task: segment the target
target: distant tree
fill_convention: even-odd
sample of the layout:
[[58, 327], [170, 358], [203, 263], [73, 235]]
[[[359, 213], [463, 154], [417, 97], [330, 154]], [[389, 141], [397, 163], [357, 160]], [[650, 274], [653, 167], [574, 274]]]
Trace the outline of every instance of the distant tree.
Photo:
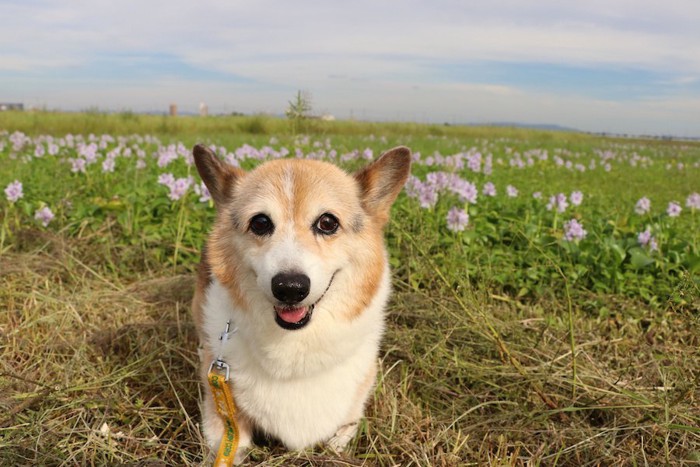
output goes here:
[[304, 120], [308, 119], [311, 115], [311, 111], [312, 107], [311, 102], [311, 96], [309, 92], [299, 90], [293, 100], [289, 101], [289, 105], [285, 113], [292, 123], [293, 134], [296, 134], [303, 124]]

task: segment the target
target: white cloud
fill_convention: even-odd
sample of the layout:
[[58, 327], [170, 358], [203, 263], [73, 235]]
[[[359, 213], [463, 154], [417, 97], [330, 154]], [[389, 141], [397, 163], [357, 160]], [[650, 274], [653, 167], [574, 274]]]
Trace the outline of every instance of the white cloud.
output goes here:
[[[353, 109], [355, 115], [371, 118], [409, 118], [464, 121], [518, 120], [561, 123], [586, 129], [606, 129], [597, 125], [624, 126], [640, 125], [644, 132], [674, 124], [681, 130], [698, 122], [698, 96], [693, 94], [639, 102], [605, 101], [561, 93], [553, 83], [544, 83], [540, 91], [526, 92], [516, 84], [504, 86], [486, 82], [458, 84], [459, 78], [442, 76], [441, 65], [483, 62], [535, 63], [604, 70], [632, 69], [653, 72], [665, 77], [656, 84], [667, 86], [696, 86], [700, 68], [700, 3], [695, 0], [592, 0], [585, 2], [498, 0], [486, 2], [394, 0], [345, 2], [279, 1], [120, 1], [49, 1], [0, 3], [0, 17], [6, 18], [0, 31], [0, 86], [14, 90], [16, 95], [55, 106], [81, 107], [126, 105], [137, 110], [146, 105], [161, 108], [173, 99], [202, 100], [245, 111], [264, 110], [280, 111], [295, 88], [310, 89], [318, 105], [341, 116]], [[56, 70], [65, 73], [111, 55], [126, 57], [167, 55], [204, 71], [222, 72], [250, 79], [249, 84], [178, 79], [131, 84], [82, 82], [79, 87], [50, 78], [23, 79], [24, 74]]]
[[62, 68], [76, 65], [78, 61], [67, 58], [56, 58], [48, 56], [42, 57], [38, 56], [16, 55], [10, 54], [0, 54], [0, 71], [5, 71], [20, 72], [39, 69]]
[[332, 2], [217, 2], [148, 2], [128, 0], [116, 2], [102, 0], [90, 2], [48, 2], [38, 8], [34, 2], [0, 7], [3, 18], [11, 18], [0, 30], [0, 41], [29, 56], [49, 50], [54, 56], [85, 57], [110, 51], [143, 52], [163, 51], [218, 68], [225, 68], [238, 61], [274, 61], [276, 57], [299, 57], [331, 54], [342, 57], [405, 57], [447, 60], [507, 60], [586, 64], [613, 64], [700, 70], [700, 4], [693, 0], [664, 2], [646, 1], [533, 2], [499, 1], [473, 5], [463, 2], [354, 2], [347, 4]]

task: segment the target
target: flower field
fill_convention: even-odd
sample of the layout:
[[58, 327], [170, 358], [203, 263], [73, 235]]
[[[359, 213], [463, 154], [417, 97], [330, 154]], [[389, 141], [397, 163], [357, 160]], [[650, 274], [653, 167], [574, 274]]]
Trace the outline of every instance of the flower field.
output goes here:
[[[688, 145], [646, 147], [638, 143], [609, 143], [583, 148], [537, 146], [531, 142], [503, 139], [464, 142], [457, 139], [433, 138], [431, 151], [421, 150], [421, 142], [402, 141], [367, 135], [356, 148], [341, 139], [301, 137], [283, 139], [273, 136], [262, 144], [227, 147], [211, 142], [211, 148], [230, 164], [248, 169], [265, 160], [288, 157], [326, 160], [353, 169], [377, 157], [382, 150], [399, 143], [414, 145], [414, 174], [408, 182], [399, 207], [400, 219], [412, 219], [411, 233], [421, 238], [427, 254], [452, 256], [456, 275], [471, 277], [487, 286], [519, 298], [537, 298], [565, 285], [595, 294], [620, 293], [658, 305], [690, 305], [681, 290], [693, 284], [689, 275], [700, 272], [700, 148]], [[193, 167], [190, 145], [177, 141], [164, 142], [152, 135], [38, 135], [31, 138], [19, 131], [0, 133], [4, 191], [2, 238], [3, 245], [17, 226], [28, 225], [74, 233], [86, 229], [99, 230], [105, 222], [113, 222], [125, 236], [116, 240], [132, 242], [136, 236], [149, 254], [141, 260], [192, 268], [212, 213], [212, 201]], [[394, 226], [399, 232], [408, 228], [397, 220]]]
[[[354, 171], [394, 145], [409, 145], [414, 155], [412, 175], [396, 204], [387, 231], [395, 287], [383, 360], [383, 370], [365, 427], [345, 460], [351, 465], [451, 465], [482, 464], [611, 465], [700, 462], [700, 412], [698, 335], [700, 310], [700, 143], [601, 138], [578, 134], [384, 125], [316, 128], [301, 136], [274, 122], [230, 122], [231, 132], [199, 127], [180, 135], [152, 126], [152, 132], [136, 133], [120, 128], [116, 115], [106, 131], [47, 132], [50, 123], [28, 126], [8, 120], [0, 128], [0, 264], [3, 287], [0, 304], [10, 312], [0, 319], [1, 354], [0, 407], [9, 414], [0, 424], [0, 463], [57, 464], [160, 461], [193, 464], [204, 456], [197, 428], [196, 350], [188, 314], [192, 273], [215, 210], [193, 166], [191, 147], [196, 142], [206, 143], [229, 164], [249, 169], [265, 160], [286, 157], [320, 159]], [[302, 455], [261, 448], [252, 459], [304, 464], [329, 459], [322, 450]], [[51, 447], [35, 444], [38, 438], [51, 439]], [[49, 357], [32, 366], [32, 354]]]

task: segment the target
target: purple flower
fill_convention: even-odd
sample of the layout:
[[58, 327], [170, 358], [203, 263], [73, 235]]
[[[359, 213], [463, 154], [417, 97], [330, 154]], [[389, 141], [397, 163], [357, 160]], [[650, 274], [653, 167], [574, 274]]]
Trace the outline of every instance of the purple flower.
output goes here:
[[110, 157], [106, 157], [102, 164], [102, 169], [103, 173], [113, 173], [115, 168], [115, 162], [114, 158]]
[[487, 155], [484, 163], [483, 172], [486, 175], [490, 175], [492, 174], [493, 166], [492, 155], [488, 154], [490, 155]]
[[40, 221], [45, 228], [55, 217], [52, 211], [46, 206], [45, 206], [35, 212], [35, 219]]
[[164, 149], [163, 147], [159, 148], [158, 158], [157, 165], [162, 168], [167, 166], [173, 161], [178, 158], [178, 153], [177, 155], [176, 149], [174, 145], [170, 145]]
[[23, 146], [32, 140], [22, 132], [16, 131], [10, 135], [9, 139], [13, 146], [13, 151], [18, 152], [22, 150]]
[[658, 245], [657, 241], [655, 237], [652, 237], [649, 242], [649, 247], [650, 251], [658, 251]]
[[580, 191], [575, 191], [571, 193], [570, 198], [571, 204], [574, 206], [578, 206], [582, 203], [584, 194]]
[[158, 183], [169, 187], [170, 186], [175, 183], [175, 179], [172, 173], [162, 173], [158, 178]]
[[677, 217], [681, 214], [682, 209], [679, 203], [678, 203], [674, 201], [669, 203], [666, 211], [669, 217]]
[[640, 246], [644, 247], [648, 246], [651, 251], [655, 251], [658, 250], [658, 245], [656, 239], [652, 236], [649, 226], [644, 231], [639, 233], [637, 237], [637, 240]]
[[195, 193], [200, 196], [199, 201], [204, 203], [209, 201], [210, 199], [211, 201], [211, 196], [209, 191], [205, 184], [202, 182], [198, 183], [200, 184], [195, 184], [193, 188], [194, 188]]
[[557, 211], [561, 213], [565, 212], [569, 205], [567, 199], [566, 195], [560, 192], [559, 194], [551, 196], [547, 205], [546, 204], [546, 209], [550, 211], [556, 207]]
[[435, 190], [442, 190], [448, 187], [451, 183], [451, 177], [445, 172], [437, 171], [435, 172], [431, 172], [426, 175], [426, 183], [432, 185]]
[[469, 221], [469, 215], [462, 209], [456, 207], [452, 207], [448, 212], [447, 217], [447, 225], [448, 229], [454, 232], [463, 231], [467, 225]]
[[75, 173], [82, 172], [80, 173], [85, 173], [86, 169], [85, 170], [86, 164], [86, 160], [81, 158], [70, 158], [71, 168], [71, 172]]
[[511, 185], [507, 185], [506, 189], [506, 193], [508, 197], [517, 197], [518, 195], [518, 189]]
[[478, 173], [481, 171], [482, 159], [482, 155], [478, 152], [467, 155], [467, 167], [473, 172]]
[[579, 222], [575, 219], [572, 219], [564, 224], [564, 241], [578, 241], [583, 239], [587, 236], [587, 232]]
[[637, 239], [638, 243], [642, 246], [646, 246], [652, 238], [651, 232], [648, 227], [646, 230], [638, 234]]
[[179, 178], [175, 180], [173, 184], [169, 186], [170, 189], [169, 198], [174, 201], [178, 200], [184, 196], [190, 187], [194, 180], [190, 177], [185, 178]]
[[557, 210], [562, 213], [568, 208], [568, 204], [566, 195], [562, 193], [560, 193], [556, 196], [556, 200]]
[[635, 205], [635, 212], [640, 215], [646, 214], [650, 211], [650, 207], [651, 205], [650, 201], [647, 197], [643, 197], [639, 199]]
[[457, 194], [462, 202], [467, 202], [472, 204], [476, 203], [478, 194], [478, 190], [474, 184], [462, 179], [458, 176], [453, 176], [448, 187], [449, 190], [454, 193]]
[[158, 183], [167, 187], [170, 189], [168, 196], [171, 200], [176, 201], [186, 194], [190, 187], [194, 182], [193, 178], [189, 176], [185, 178], [181, 178], [175, 179], [172, 173], [163, 173], [158, 178]]
[[85, 163], [90, 164], [94, 163], [97, 159], [98, 155], [97, 152], [98, 148], [96, 144], [92, 143], [88, 145], [81, 144], [78, 149], [78, 153], [84, 161]]
[[224, 158], [225, 162], [230, 165], [235, 167], [239, 167], [240, 165], [234, 153], [228, 153]]
[[23, 197], [23, 188], [22, 183], [16, 180], [8, 185], [4, 190], [7, 199], [10, 203], [14, 203], [18, 200]]
[[541, 199], [542, 197], [542, 193], [539, 191], [535, 192], [534, 191], [533, 195], [532, 195], [534, 199]]
[[485, 196], [492, 196], [490, 197], [496, 196], [496, 190], [495, 185], [491, 182], [486, 182], [483, 187], [482, 192]]
[[430, 208], [436, 204], [438, 197], [438, 192], [432, 185], [424, 184], [420, 187], [420, 191], [418, 195], [419, 202], [422, 208]]
[[688, 207], [694, 210], [696, 209], [700, 209], [700, 194], [696, 192], [694, 192], [687, 197], [686, 202], [686, 207]]
[[407, 195], [411, 198], [418, 198], [422, 184], [421, 180], [419, 178], [412, 175], [409, 175], [408, 179], [404, 186]]

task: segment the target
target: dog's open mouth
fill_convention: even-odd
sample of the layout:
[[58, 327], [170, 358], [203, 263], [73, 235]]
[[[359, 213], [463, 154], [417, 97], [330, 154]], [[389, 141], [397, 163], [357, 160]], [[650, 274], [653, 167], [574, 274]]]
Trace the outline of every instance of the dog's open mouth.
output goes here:
[[278, 325], [285, 329], [292, 330], [300, 329], [309, 323], [314, 308], [314, 304], [309, 306], [274, 306], [276, 315], [275, 318]]
[[316, 304], [321, 301], [330, 288], [336, 275], [341, 270], [339, 269], [334, 272], [325, 290], [319, 299], [313, 304], [307, 306], [293, 305], [278, 305], [274, 306], [276, 323], [284, 329], [291, 330], [297, 330], [303, 328], [309, 323]]

